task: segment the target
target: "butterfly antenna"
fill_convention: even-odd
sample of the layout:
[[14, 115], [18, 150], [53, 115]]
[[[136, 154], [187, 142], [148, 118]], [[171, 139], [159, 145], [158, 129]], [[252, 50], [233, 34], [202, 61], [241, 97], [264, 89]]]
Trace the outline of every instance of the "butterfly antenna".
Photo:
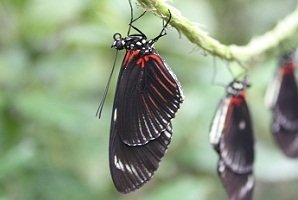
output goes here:
[[244, 75], [243, 82], [245, 84], [245, 88], [249, 88], [251, 85], [248, 79], [248, 74], [247, 73]]
[[131, 34], [130, 33], [131, 25], [133, 21], [133, 9], [132, 5], [131, 0], [128, 0], [130, 8], [130, 21], [128, 30], [127, 35]]
[[164, 32], [166, 27], [167, 27], [172, 18], [172, 16], [170, 11], [168, 8], [169, 16], [169, 17], [165, 25], [163, 25], [163, 28], [160, 34], [162, 34], [162, 32]]
[[248, 75], [248, 69], [245, 67], [241, 65], [240, 64], [241, 67], [244, 71], [239, 74], [236, 76], [234, 76], [234, 80], [237, 80], [241, 78], [239, 77], [243, 77], [243, 80], [247, 81]]
[[133, 23], [139, 19], [143, 16], [144, 16], [147, 11], [146, 9], [141, 15], [134, 19], [133, 18], [133, 9], [132, 5], [131, 0], [129, 0], [130, 12], [130, 21], [128, 30], [127, 35], [130, 35], [130, 32], [131, 28], [135, 29], [136, 31], [143, 35], [144, 35], [139, 29], [132, 25], [132, 23]]
[[231, 68], [230, 62], [228, 60], [227, 64], [227, 68], [229, 72], [233, 79], [235, 79], [236, 76], [235, 75], [232, 69]]
[[116, 50], [115, 57], [112, 69], [110, 74], [108, 80], [107, 84], [105, 88], [102, 100], [101, 100], [97, 110], [96, 115], [100, 120], [101, 116], [101, 115], [103, 108], [107, 95], [109, 88], [112, 76], [115, 68], [117, 56], [118, 56], [118, 50]]
[[211, 81], [211, 84], [214, 85], [222, 87], [226, 87], [226, 85], [222, 83], [216, 82], [215, 78], [216, 80], [217, 70], [217, 66], [216, 59], [217, 58], [213, 57], [213, 68], [214, 68]]
[[161, 37], [165, 35], [166, 35], [166, 31], [165, 30], [169, 23], [172, 17], [170, 10], [168, 8], [169, 16], [169, 17], [165, 25], [163, 25], [163, 27], [159, 35], [152, 40], [152, 41], [156, 41], [155, 42]]

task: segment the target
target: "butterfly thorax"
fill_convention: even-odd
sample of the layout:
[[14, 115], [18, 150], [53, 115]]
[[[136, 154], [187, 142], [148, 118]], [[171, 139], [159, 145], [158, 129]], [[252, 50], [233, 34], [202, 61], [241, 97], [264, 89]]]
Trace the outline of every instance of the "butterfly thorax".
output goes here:
[[152, 40], [147, 40], [147, 38], [145, 35], [137, 34], [130, 35], [126, 37], [122, 37], [121, 34], [117, 33], [113, 35], [114, 41], [112, 45], [112, 48], [114, 48], [118, 50], [122, 50], [123, 49], [135, 51], [135, 50], [139, 50], [144, 53], [151, 53], [153, 50], [153, 46], [155, 42]]

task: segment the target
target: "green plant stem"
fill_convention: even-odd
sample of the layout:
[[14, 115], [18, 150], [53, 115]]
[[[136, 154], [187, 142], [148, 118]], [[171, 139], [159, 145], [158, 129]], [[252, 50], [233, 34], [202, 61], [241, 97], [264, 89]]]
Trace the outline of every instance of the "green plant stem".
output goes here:
[[180, 11], [161, 0], [138, 0], [139, 3], [147, 10], [152, 12], [162, 18], [167, 19], [169, 15], [169, 9], [173, 18], [170, 22], [171, 26], [175, 28], [180, 33], [181, 33], [187, 37], [189, 41], [195, 44], [214, 56], [231, 61], [235, 61], [242, 65], [251, 65], [255, 63], [271, 53], [271, 52], [278, 51], [278, 48], [285, 43], [293, 45], [284, 46], [284, 51], [294, 48], [293, 44], [298, 44], [298, 7], [290, 14], [282, 20], [271, 30], [257, 37], [251, 39], [249, 43], [243, 46], [238, 46], [233, 44], [229, 45], [224, 45], [217, 40], [209, 36], [208, 33], [202, 30], [193, 22], [184, 17], [180, 12]]

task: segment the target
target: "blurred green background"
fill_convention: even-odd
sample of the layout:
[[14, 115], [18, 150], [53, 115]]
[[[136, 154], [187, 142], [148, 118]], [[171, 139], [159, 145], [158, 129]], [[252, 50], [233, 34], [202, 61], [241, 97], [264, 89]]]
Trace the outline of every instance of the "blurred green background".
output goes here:
[[[0, 0], [0, 200], [91, 200], [95, 199], [130, 200], [171, 200], [175, 199], [192, 200], [223, 200], [228, 199], [216, 174], [217, 156], [208, 142], [208, 128], [218, 101], [224, 94], [223, 88], [212, 85], [211, 81], [216, 67], [216, 81], [227, 84], [232, 78], [226, 66], [233, 68], [235, 73], [240, 72], [239, 66], [208, 55], [190, 43], [173, 28], [168, 28], [168, 35], [159, 40], [155, 47], [177, 75], [182, 85], [186, 98], [173, 124], [174, 128], [173, 139], [169, 149], [153, 179], [139, 190], [127, 195], [120, 195], [115, 189], [109, 174], [108, 161], [108, 144], [110, 119], [116, 79], [124, 52], [119, 53], [116, 69], [100, 121], [94, 116], [113, 64], [115, 52], [111, 47], [112, 36], [116, 31], [126, 35], [129, 19], [129, 8], [127, 0]], [[255, 167], [256, 183], [254, 196], [256, 200], [291, 200], [298, 199], [298, 162], [285, 158], [276, 146], [269, 132], [270, 114], [263, 104], [266, 87], [276, 66], [276, 57], [272, 57], [251, 68], [249, 74], [252, 85], [248, 92], [248, 99], [253, 117], [256, 141], [256, 156]], [[282, 18], [295, 9], [298, 0], [253, 0], [249, 1], [239, 0], [194, 0], [182, 1], [174, 0], [169, 2], [190, 19], [196, 22], [211, 35], [226, 44], [245, 44], [251, 37], [261, 34], [270, 29]], [[162, 20], [149, 13], [135, 24], [150, 38], [156, 37], [162, 26]], [[135, 6], [135, 13], [141, 13], [143, 9]]]

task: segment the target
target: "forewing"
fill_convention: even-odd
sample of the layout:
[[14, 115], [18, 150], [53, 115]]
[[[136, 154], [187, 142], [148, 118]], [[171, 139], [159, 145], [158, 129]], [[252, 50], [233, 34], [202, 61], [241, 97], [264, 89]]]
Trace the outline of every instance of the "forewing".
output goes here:
[[178, 81], [175, 76], [160, 57], [157, 53], [151, 53], [143, 54], [139, 51], [128, 51], [124, 59], [122, 68], [119, 76], [114, 103], [114, 116], [111, 123], [117, 122], [119, 131], [117, 132], [124, 143], [132, 146], [143, 145], [159, 137], [162, 131], [163, 131], [168, 127], [171, 120], [179, 108], [183, 100], [182, 92]]
[[154, 173], [157, 169], [161, 160], [165, 153], [171, 141], [172, 131], [171, 123], [165, 130], [161, 132], [160, 136], [156, 139], [149, 142], [143, 145], [137, 146], [130, 146], [122, 142], [122, 141], [118, 133], [119, 132], [118, 127], [116, 122], [112, 128], [112, 129], [115, 134], [112, 135], [110, 139], [110, 150], [109, 154], [110, 166], [110, 170], [114, 184], [118, 191], [124, 193], [130, 192], [139, 188], [147, 182], [152, 177]]
[[254, 178], [251, 172], [246, 173], [242, 174], [238, 174], [229, 169], [222, 160], [220, 160], [218, 166], [218, 173], [227, 193], [229, 197], [229, 200], [251, 200], [253, 195], [254, 183]]
[[225, 123], [228, 109], [229, 105], [229, 99], [225, 98], [221, 99], [218, 105], [210, 127], [209, 140], [210, 144], [212, 144], [215, 150], [218, 151], [219, 151], [219, 146], [220, 138], [221, 138]]
[[220, 151], [220, 155], [226, 166], [230, 168], [233, 172], [238, 173], [244, 173], [252, 171], [254, 158], [254, 142], [252, 126], [250, 114], [244, 97], [240, 96], [236, 97], [228, 97], [230, 101], [224, 126], [223, 134], [222, 134], [219, 146]]

